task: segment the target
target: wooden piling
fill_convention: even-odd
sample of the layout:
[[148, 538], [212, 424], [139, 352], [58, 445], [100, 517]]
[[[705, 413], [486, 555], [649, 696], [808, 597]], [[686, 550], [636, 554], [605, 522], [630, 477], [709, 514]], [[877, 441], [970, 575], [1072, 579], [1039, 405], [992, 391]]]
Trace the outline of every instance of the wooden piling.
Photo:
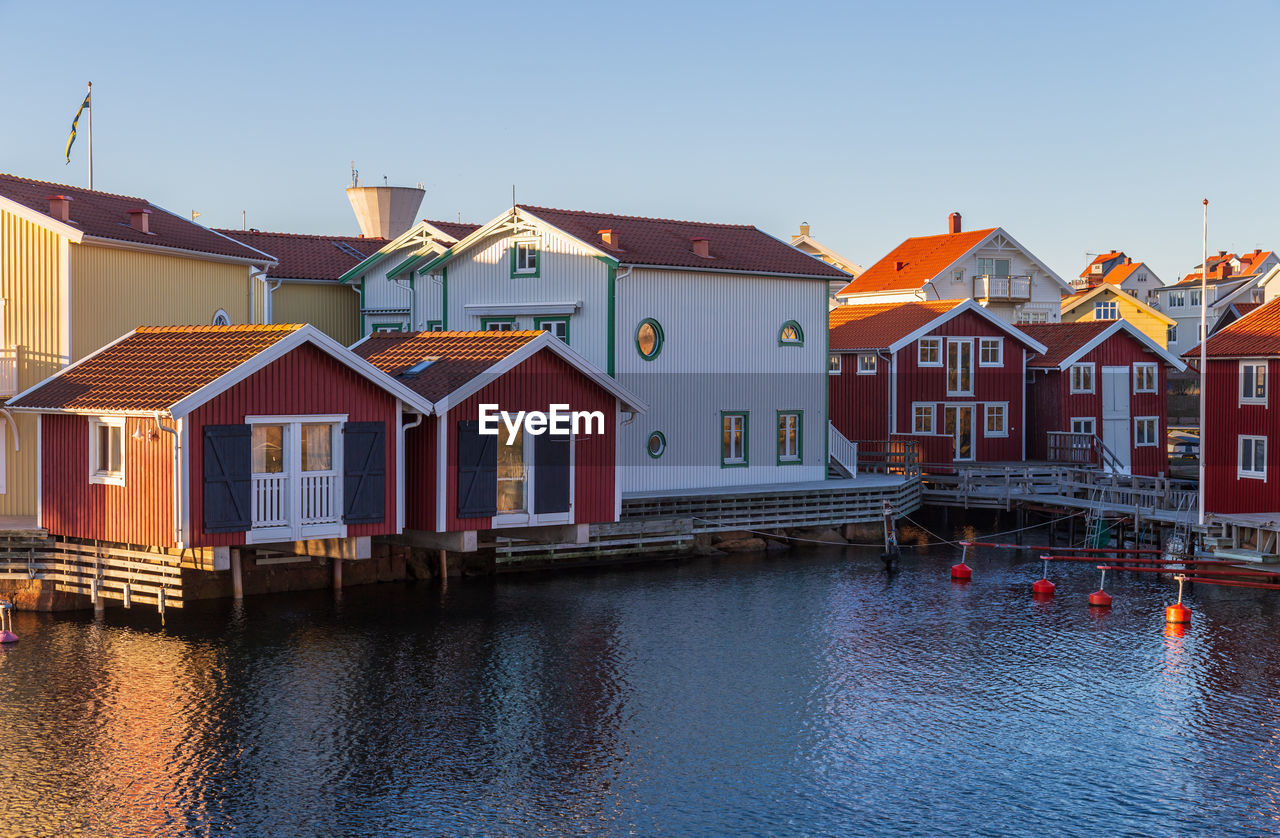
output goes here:
[[343, 559], [336, 557], [331, 558], [332, 574], [332, 586], [335, 591], [342, 589], [342, 571]]
[[242, 600], [244, 595], [243, 590], [242, 565], [241, 551], [234, 548], [230, 550], [230, 566], [232, 578], [233, 596], [234, 600]]

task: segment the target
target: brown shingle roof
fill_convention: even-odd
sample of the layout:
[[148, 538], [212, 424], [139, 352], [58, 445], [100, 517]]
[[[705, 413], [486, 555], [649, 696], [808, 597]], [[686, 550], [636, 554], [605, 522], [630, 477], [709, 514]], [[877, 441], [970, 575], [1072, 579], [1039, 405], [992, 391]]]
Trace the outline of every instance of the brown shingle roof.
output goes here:
[[216, 231], [256, 249], [273, 255], [280, 264], [269, 269], [268, 275], [275, 278], [335, 280], [386, 244], [386, 240], [379, 238], [351, 237], [220, 229]]
[[[445, 331], [412, 333], [376, 333], [351, 348], [355, 353], [423, 397], [434, 402], [453, 392], [544, 333], [540, 331]], [[407, 374], [409, 368], [429, 358], [437, 359], [418, 374]]]
[[[174, 214], [141, 198], [88, 190], [62, 184], [38, 181], [0, 173], [0, 195], [46, 216], [50, 216], [48, 196], [57, 194], [71, 197], [68, 223], [88, 236], [262, 262], [271, 261], [271, 257], [179, 215]], [[131, 227], [128, 212], [134, 209], [151, 209], [148, 234]]]
[[164, 411], [303, 327], [298, 324], [283, 325], [189, 326], [143, 327], [85, 359], [9, 403], [15, 407], [111, 412]]
[[866, 351], [887, 349], [896, 342], [935, 320], [965, 302], [965, 300], [942, 300], [901, 303], [839, 306], [829, 313], [830, 351]]

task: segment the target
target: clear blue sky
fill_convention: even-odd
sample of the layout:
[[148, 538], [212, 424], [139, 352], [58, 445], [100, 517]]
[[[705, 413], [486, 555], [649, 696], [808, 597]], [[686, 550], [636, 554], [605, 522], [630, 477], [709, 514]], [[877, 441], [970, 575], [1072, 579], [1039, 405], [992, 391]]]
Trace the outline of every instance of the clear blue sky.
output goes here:
[[866, 266], [907, 236], [943, 232], [947, 212], [961, 210], [967, 227], [1002, 226], [1066, 278], [1082, 270], [1086, 253], [1120, 247], [1170, 282], [1200, 259], [1200, 198], [1210, 197], [1210, 249], [1280, 248], [1278, 73], [1272, 35], [1280, 29], [1280, 6], [1273, 0], [1207, 3], [1013, 2], [759, 3], [271, 3], [41, 3], [1, 0], [0, 171], [85, 186], [83, 132], [67, 167], [62, 154], [72, 116], [90, 79], [95, 87], [95, 187], [142, 196], [177, 212], [201, 211], [203, 224], [238, 227], [244, 209], [250, 226], [273, 231], [351, 233], [357, 228], [343, 192], [353, 158], [367, 183], [426, 184], [422, 216], [484, 221], [509, 206], [513, 182], [522, 203], [755, 225], [784, 238], [808, 220], [817, 238]]

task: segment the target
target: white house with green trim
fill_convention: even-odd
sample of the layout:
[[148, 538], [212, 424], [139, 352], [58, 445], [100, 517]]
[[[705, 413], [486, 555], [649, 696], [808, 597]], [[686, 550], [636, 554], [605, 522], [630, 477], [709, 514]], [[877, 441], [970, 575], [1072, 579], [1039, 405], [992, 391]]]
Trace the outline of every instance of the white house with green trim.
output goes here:
[[[712, 224], [549, 209], [519, 205], [448, 246], [433, 238], [376, 281], [412, 290], [413, 328], [430, 328], [429, 322], [447, 330], [548, 330], [651, 405], [643, 416], [624, 416], [618, 430], [618, 457], [623, 493], [818, 481], [827, 475], [827, 283], [849, 275], [752, 226]], [[382, 299], [374, 289], [371, 271], [364, 280], [366, 308]]]

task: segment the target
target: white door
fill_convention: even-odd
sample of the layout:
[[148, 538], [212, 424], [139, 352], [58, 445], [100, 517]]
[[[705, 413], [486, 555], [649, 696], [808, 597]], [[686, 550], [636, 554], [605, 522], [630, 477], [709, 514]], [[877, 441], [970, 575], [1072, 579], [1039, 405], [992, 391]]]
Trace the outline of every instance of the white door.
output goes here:
[[1129, 368], [1118, 366], [1103, 366], [1101, 382], [1102, 390], [1102, 442], [1121, 463], [1121, 473], [1128, 473], [1131, 466], [1129, 374]]

